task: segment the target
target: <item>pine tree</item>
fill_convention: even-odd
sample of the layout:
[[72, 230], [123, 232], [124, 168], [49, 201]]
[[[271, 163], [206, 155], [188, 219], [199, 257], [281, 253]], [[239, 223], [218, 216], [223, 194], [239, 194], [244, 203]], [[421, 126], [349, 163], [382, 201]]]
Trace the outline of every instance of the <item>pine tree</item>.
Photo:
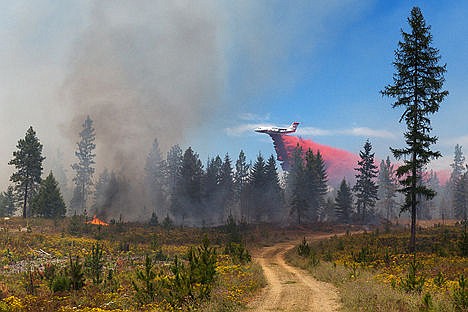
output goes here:
[[220, 171], [219, 182], [220, 195], [221, 201], [221, 206], [223, 209], [222, 220], [225, 220], [226, 216], [230, 215], [230, 210], [233, 204], [234, 196], [233, 168], [232, 167], [231, 160], [228, 154], [226, 154], [223, 161]]
[[439, 51], [431, 46], [432, 36], [419, 7], [413, 7], [408, 22], [411, 28], [411, 32], [402, 31], [403, 41], [398, 42], [398, 48], [395, 52], [395, 61], [393, 62], [396, 72], [393, 77], [393, 85], [388, 85], [381, 91], [382, 95], [396, 98], [392, 108], [401, 107], [405, 109], [399, 121], [405, 120], [408, 130], [404, 134], [407, 147], [400, 149], [390, 149], [397, 160], [404, 159], [404, 163], [396, 170], [402, 186], [401, 192], [405, 194], [405, 203], [402, 209], [411, 211], [411, 235], [409, 247], [411, 251], [415, 253], [417, 198], [418, 194], [430, 199], [435, 193], [425, 186], [418, 186], [419, 173], [431, 160], [441, 156], [440, 152], [431, 150], [430, 147], [437, 142], [437, 137], [430, 136], [431, 126], [429, 116], [437, 112], [440, 104], [449, 92], [442, 90], [446, 65], [441, 66], [438, 64], [440, 59]]
[[53, 175], [51, 171], [45, 180], [42, 181], [38, 192], [32, 201], [32, 212], [34, 215], [46, 218], [64, 218], [66, 211], [66, 207], [59, 188], [58, 184]]
[[358, 172], [356, 175], [356, 183], [353, 188], [356, 198], [357, 213], [358, 217], [362, 222], [366, 222], [376, 203], [378, 188], [375, 181], [378, 172], [377, 167], [374, 163], [374, 153], [371, 154], [372, 146], [368, 139], [364, 145], [364, 149], [359, 155], [361, 159], [358, 163], [358, 167], [354, 169]]
[[388, 221], [395, 216], [394, 209], [396, 202], [394, 198], [396, 197], [396, 189], [397, 189], [395, 173], [394, 166], [391, 162], [388, 156], [387, 159], [381, 161], [379, 173], [378, 178], [378, 200], [381, 204], [382, 211], [381, 212], [382, 216]]
[[16, 210], [15, 201], [14, 189], [13, 186], [8, 186], [7, 191], [3, 193], [4, 203], [3, 201], [5, 217], [6, 216], [12, 216]]
[[96, 146], [94, 143], [95, 139], [95, 130], [93, 127], [93, 121], [88, 115], [82, 126], [83, 130], [79, 134], [81, 139], [77, 144], [77, 149], [74, 154], [78, 158], [78, 162], [73, 164], [71, 167], [77, 173], [73, 179], [75, 186], [71, 207], [73, 209], [79, 208], [82, 213], [86, 213], [87, 198], [90, 191], [90, 188], [93, 183], [92, 180], [95, 170], [94, 166], [95, 162], [94, 159], [95, 157], [94, 150]]
[[219, 155], [212, 159], [208, 159], [206, 167], [206, 171], [204, 175], [202, 180], [203, 200], [205, 207], [209, 210], [207, 214], [211, 217], [216, 218], [222, 214], [223, 208], [221, 203], [222, 199], [220, 195], [221, 193], [220, 185], [219, 185], [221, 173], [222, 161]]
[[203, 218], [204, 216], [202, 211], [200, 211], [202, 207], [201, 205], [202, 195], [201, 181], [203, 173], [203, 167], [198, 155], [189, 147], [184, 153], [180, 173], [180, 182], [177, 188], [178, 190], [177, 194], [180, 196], [183, 201], [181, 208], [183, 208], [177, 212], [183, 219], [190, 214], [199, 218]]
[[455, 147], [453, 163], [451, 164], [452, 170], [451, 175], [447, 184], [448, 189], [451, 202], [450, 208], [451, 212], [448, 217], [454, 217], [456, 213], [455, 211], [457, 205], [455, 197], [460, 195], [457, 189], [460, 186], [459, 183], [463, 176], [465, 169], [465, 158], [462, 151], [462, 147], [457, 143]]
[[283, 190], [281, 189], [279, 177], [277, 170], [275, 157], [272, 154], [268, 159], [265, 168], [265, 172], [266, 186], [265, 190], [266, 200], [266, 204], [270, 209], [270, 222], [278, 222], [282, 220], [283, 214], [284, 201]]
[[249, 176], [249, 196], [248, 213], [247, 217], [249, 221], [253, 216], [254, 222], [260, 222], [265, 215], [266, 210], [265, 203], [266, 196], [264, 192], [266, 185], [266, 181], [265, 162], [263, 156], [259, 153], [255, 162], [250, 171]]
[[338, 222], [343, 223], [350, 223], [350, 217], [352, 212], [353, 204], [353, 196], [350, 188], [345, 179], [343, 179], [340, 185], [335, 201], [335, 214]]
[[240, 215], [247, 216], [247, 196], [246, 187], [248, 183], [249, 170], [250, 166], [246, 161], [246, 157], [243, 151], [241, 150], [235, 165], [234, 182], [234, 192], [235, 200], [237, 204]]
[[307, 187], [303, 154], [302, 148], [298, 145], [293, 152], [290, 164], [291, 164], [287, 182], [289, 203], [290, 203], [290, 215], [295, 215], [297, 219], [297, 223], [300, 224], [304, 219], [308, 219], [308, 215], [310, 207], [307, 198]]
[[99, 176], [95, 185], [94, 199], [93, 208], [94, 212], [96, 212], [104, 208], [107, 199], [107, 195], [111, 177], [107, 168], [105, 168], [101, 174]]
[[318, 150], [316, 155], [314, 159], [314, 181], [313, 185], [315, 186], [314, 192], [315, 196], [312, 206], [314, 212], [313, 219], [316, 220], [320, 215], [322, 210], [325, 203], [325, 197], [327, 193], [328, 189], [327, 182], [327, 175], [326, 166], [324, 161], [319, 150]]
[[14, 165], [16, 170], [9, 179], [15, 184], [15, 191], [17, 196], [21, 198], [23, 210], [22, 211], [23, 218], [25, 218], [29, 215], [28, 206], [30, 200], [34, 196], [41, 181], [41, 176], [43, 168], [42, 163], [45, 157], [42, 157], [42, 151], [43, 147], [36, 136], [36, 133], [31, 126], [27, 131], [24, 139], [19, 139], [17, 146], [17, 151], [13, 151], [13, 159], [7, 164]]
[[146, 185], [149, 195], [153, 209], [157, 209], [157, 214], [161, 217], [166, 214], [166, 208], [165, 210], [167, 199], [166, 185], [165, 183], [167, 179], [166, 175], [167, 171], [167, 167], [166, 162], [161, 156], [158, 140], [154, 139], [151, 151], [150, 152], [147, 157], [145, 167], [145, 179]]
[[[180, 210], [180, 202], [177, 196], [177, 186], [180, 185], [180, 180], [181, 176], [180, 173], [182, 165], [182, 157], [183, 159], [182, 151], [179, 145], [175, 145], [168, 151], [166, 159], [167, 169], [166, 179], [167, 177], [166, 186], [169, 197], [170, 205], [170, 210], [174, 212]], [[165, 215], [168, 216], [168, 214]]]
[[454, 186], [453, 203], [454, 213], [454, 217], [459, 220], [467, 220], [468, 204], [468, 172], [466, 172], [458, 178]]

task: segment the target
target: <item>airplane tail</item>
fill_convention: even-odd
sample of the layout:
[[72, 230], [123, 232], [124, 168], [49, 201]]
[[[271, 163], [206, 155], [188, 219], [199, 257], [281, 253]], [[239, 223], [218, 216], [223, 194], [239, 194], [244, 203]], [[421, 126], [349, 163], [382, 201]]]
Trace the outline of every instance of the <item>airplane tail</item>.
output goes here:
[[293, 131], [297, 131], [296, 130], [299, 124], [299, 122], [293, 122], [289, 128], [293, 130]]

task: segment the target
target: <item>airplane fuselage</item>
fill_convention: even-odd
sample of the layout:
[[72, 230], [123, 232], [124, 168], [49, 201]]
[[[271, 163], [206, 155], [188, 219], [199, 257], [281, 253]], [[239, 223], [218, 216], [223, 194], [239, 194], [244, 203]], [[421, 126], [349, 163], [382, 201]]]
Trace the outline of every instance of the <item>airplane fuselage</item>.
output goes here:
[[300, 124], [297, 122], [293, 122], [290, 127], [286, 128], [274, 127], [275, 126], [269, 127], [259, 127], [253, 130], [256, 132], [268, 134], [283, 134], [292, 133], [296, 131], [297, 127]]

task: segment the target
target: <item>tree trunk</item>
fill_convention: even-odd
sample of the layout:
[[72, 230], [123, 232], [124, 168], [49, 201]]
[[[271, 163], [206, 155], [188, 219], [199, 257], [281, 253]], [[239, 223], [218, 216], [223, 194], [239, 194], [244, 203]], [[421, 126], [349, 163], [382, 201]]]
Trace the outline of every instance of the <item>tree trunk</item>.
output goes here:
[[416, 156], [417, 156], [415, 151], [413, 151], [412, 160], [412, 182], [411, 189], [412, 187], [411, 194], [411, 225], [410, 248], [410, 252], [414, 253], [415, 255], [416, 251], [415, 243], [416, 237], [416, 230], [417, 204], [416, 199], [417, 177], [417, 171]]
[[28, 185], [26, 185], [24, 194], [23, 211], [23, 218], [27, 218], [27, 206], [28, 190]]

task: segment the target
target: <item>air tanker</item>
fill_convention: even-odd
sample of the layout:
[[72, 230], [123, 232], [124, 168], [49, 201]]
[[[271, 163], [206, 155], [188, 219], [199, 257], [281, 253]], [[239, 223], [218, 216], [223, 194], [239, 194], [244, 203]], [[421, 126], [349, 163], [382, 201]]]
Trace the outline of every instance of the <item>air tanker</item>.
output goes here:
[[254, 129], [255, 132], [270, 134], [284, 134], [291, 133], [295, 132], [299, 124], [299, 122], [293, 122], [290, 126], [286, 128], [274, 127], [275, 126], [269, 127], [259, 127]]

